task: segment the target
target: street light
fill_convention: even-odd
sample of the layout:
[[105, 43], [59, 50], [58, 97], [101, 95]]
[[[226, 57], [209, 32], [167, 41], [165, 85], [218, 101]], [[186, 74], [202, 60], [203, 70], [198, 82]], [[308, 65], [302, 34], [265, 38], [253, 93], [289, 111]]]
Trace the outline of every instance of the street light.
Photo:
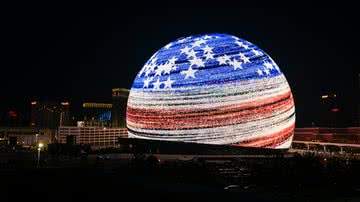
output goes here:
[[35, 144], [38, 144], [38, 135], [40, 134], [36, 133], [35, 136]]
[[38, 158], [37, 161], [38, 159], [37, 163], [37, 167], [40, 167], [40, 156], [41, 148], [45, 145], [43, 143], [39, 143], [38, 146], [38, 150], [37, 148], [38, 152]]

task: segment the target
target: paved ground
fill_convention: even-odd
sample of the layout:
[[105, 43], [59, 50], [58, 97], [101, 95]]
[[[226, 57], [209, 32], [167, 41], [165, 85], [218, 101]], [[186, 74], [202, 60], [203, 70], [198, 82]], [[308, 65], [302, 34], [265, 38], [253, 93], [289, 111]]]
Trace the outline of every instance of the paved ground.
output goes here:
[[332, 163], [331, 159], [326, 161], [313, 158], [300, 159], [288, 158], [264, 158], [244, 156], [221, 158], [209, 158], [209, 156], [203, 156], [203, 161], [199, 156], [187, 155], [156, 155], [161, 160], [155, 167], [147, 161], [133, 161], [133, 155], [127, 154], [106, 154], [102, 159], [96, 158], [100, 155], [92, 155], [85, 159], [62, 159], [56, 164], [38, 169], [34, 168], [25, 168], [20, 166], [1, 170], [0, 174], [2, 199], [19, 200], [42, 199], [52, 201], [85, 201], [128, 200], [142, 200], [145, 196], [146, 200], [156, 200], [187, 201], [191, 200], [204, 201], [222, 201], [226, 200], [247, 201], [360, 201], [359, 162], [342, 163]]

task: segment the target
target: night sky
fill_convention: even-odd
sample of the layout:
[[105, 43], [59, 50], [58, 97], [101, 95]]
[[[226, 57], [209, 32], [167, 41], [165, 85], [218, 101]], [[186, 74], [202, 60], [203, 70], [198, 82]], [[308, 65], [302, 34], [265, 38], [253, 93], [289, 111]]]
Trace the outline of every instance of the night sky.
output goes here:
[[138, 72], [150, 56], [163, 46], [177, 38], [196, 34], [217, 32], [238, 36], [255, 44], [268, 53], [279, 66], [286, 76], [294, 94], [297, 116], [297, 127], [308, 126], [316, 119], [315, 113], [318, 107], [321, 95], [330, 92], [336, 93], [338, 97], [342, 126], [351, 126], [355, 124], [356, 110], [356, 94], [358, 90], [357, 78], [360, 71], [360, 63], [358, 47], [359, 25], [357, 7], [353, 5], [323, 4], [302, 4], [291, 2], [286, 5], [261, 2], [249, 3], [238, 1], [201, 1], [197, 3], [182, 1], [144, 4], [138, 1], [132, 1], [132, 5], [119, 4], [102, 4], [85, 2], [66, 5], [52, 3], [24, 4], [18, 2], [2, 7], [1, 46], [0, 114], [12, 109], [26, 116], [31, 100], [71, 101], [74, 111], [79, 110], [81, 102], [111, 101], [111, 88], [118, 87], [130, 88], [133, 80]]

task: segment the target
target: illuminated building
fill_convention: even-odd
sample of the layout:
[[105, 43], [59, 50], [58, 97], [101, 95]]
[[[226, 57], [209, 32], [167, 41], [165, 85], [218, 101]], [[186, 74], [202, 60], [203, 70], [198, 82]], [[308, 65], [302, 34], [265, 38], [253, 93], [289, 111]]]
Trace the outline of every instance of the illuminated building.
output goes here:
[[4, 140], [8, 143], [6, 144], [16, 145], [29, 146], [33, 146], [40, 142], [46, 145], [50, 143], [54, 142], [55, 134], [55, 130], [51, 129], [40, 129], [33, 127], [0, 127], [0, 140]]
[[124, 88], [115, 88], [113, 89], [112, 90], [112, 110], [111, 117], [112, 127], [126, 127], [126, 111], [127, 101], [129, 93], [129, 90]]
[[70, 125], [70, 103], [68, 102], [63, 102], [59, 103], [55, 102], [46, 102], [32, 101], [31, 104], [31, 115], [30, 126], [41, 128], [47, 128], [54, 129], [60, 126]]
[[337, 94], [331, 93], [329, 94], [324, 94], [320, 96], [320, 103], [319, 112], [318, 125], [321, 127], [338, 127], [337, 119], [340, 109], [337, 103], [337, 98], [338, 100]]
[[182, 38], [168, 44], [155, 53], [146, 63], [136, 77], [131, 88], [127, 106], [127, 126], [130, 138], [205, 144], [287, 149], [291, 146], [295, 124], [295, 109], [292, 93], [286, 78], [277, 65], [263, 50], [251, 43], [237, 37], [224, 34], [209, 34]]
[[112, 104], [102, 103], [83, 103], [82, 108], [84, 126], [105, 126], [107, 127], [111, 125], [111, 116]]
[[64, 126], [58, 128], [58, 134], [57, 139], [59, 143], [66, 143], [67, 137], [73, 136], [76, 144], [89, 144], [95, 147], [107, 147], [114, 146], [118, 145], [118, 138], [127, 138], [127, 128], [118, 128], [96, 127], [68, 127]]

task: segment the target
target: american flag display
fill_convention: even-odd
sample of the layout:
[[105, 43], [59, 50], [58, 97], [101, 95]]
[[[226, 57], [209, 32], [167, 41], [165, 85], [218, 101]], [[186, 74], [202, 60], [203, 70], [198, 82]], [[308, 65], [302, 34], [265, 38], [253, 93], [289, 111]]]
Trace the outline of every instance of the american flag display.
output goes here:
[[136, 77], [130, 91], [127, 108], [127, 125], [129, 133], [129, 138], [139, 138], [155, 140], [176, 141], [210, 144], [273, 148], [289, 148], [292, 141], [295, 124], [295, 109], [291, 90], [285, 77], [273, 60], [262, 50], [250, 42], [231, 35], [213, 33], [215, 34], [198, 35], [178, 39], [168, 44], [155, 53], [145, 64]]

